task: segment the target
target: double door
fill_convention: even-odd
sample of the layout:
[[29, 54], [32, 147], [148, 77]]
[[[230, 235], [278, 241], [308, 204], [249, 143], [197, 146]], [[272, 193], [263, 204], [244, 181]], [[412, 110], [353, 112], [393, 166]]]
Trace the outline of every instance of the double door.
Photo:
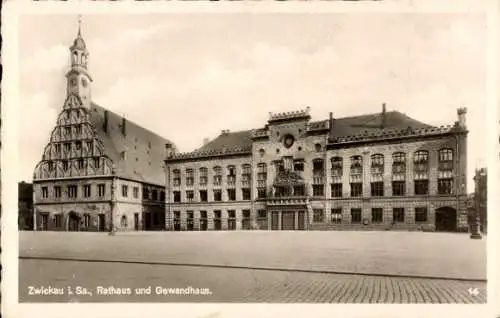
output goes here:
[[301, 210], [295, 211], [284, 210], [282, 211], [273, 211], [269, 212], [271, 220], [271, 230], [306, 230], [306, 212]]

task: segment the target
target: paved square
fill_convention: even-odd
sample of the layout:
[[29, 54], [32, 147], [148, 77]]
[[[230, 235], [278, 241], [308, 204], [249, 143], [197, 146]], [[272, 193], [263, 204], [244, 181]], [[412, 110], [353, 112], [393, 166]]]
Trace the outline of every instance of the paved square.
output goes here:
[[[472, 303], [486, 302], [486, 240], [472, 240], [465, 234], [420, 233], [416, 232], [184, 232], [118, 233], [113, 237], [104, 233], [20, 232], [20, 301], [28, 302], [51, 301], [81, 301], [104, 302], [119, 301], [150, 302], [154, 301], [175, 302], [325, 302], [348, 303]], [[76, 295], [28, 296], [29, 286], [48, 286], [64, 288], [80, 286], [87, 288], [93, 295]], [[98, 295], [97, 286], [131, 288], [133, 295]], [[184, 292], [172, 290], [168, 295], [155, 295], [156, 286], [167, 288], [183, 288]], [[135, 288], [152, 286], [152, 295], [136, 295]], [[211, 290], [207, 295], [193, 294], [196, 288]]]

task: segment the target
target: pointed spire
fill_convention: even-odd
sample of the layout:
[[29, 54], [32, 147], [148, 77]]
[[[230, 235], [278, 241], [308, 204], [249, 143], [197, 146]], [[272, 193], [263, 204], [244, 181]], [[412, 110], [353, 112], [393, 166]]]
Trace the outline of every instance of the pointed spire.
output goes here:
[[80, 13], [78, 16], [78, 37], [81, 37], [81, 28], [82, 16]]

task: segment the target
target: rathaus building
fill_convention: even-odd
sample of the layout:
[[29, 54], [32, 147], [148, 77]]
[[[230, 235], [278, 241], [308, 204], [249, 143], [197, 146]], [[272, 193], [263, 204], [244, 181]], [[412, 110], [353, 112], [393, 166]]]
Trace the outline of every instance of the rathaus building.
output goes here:
[[67, 92], [65, 100], [40, 161], [35, 169], [33, 180], [34, 222], [35, 230], [76, 231], [141, 230], [165, 230], [165, 184], [163, 162], [165, 155], [165, 144], [173, 145], [169, 141], [94, 103], [91, 98], [91, 85], [93, 81], [88, 69], [88, 51], [79, 30], [78, 35], [70, 49], [71, 65], [66, 75], [67, 81]]
[[309, 108], [294, 112], [271, 114], [261, 128], [232, 132], [226, 130], [194, 152], [184, 153], [169, 152], [165, 161], [167, 201], [166, 206], [166, 229], [175, 231], [206, 230], [376, 230], [467, 231], [466, 192], [467, 145], [466, 108], [457, 109], [457, 122], [450, 126], [433, 127], [395, 111], [387, 111], [384, 104], [379, 113], [336, 119], [331, 112], [328, 120], [312, 121]]

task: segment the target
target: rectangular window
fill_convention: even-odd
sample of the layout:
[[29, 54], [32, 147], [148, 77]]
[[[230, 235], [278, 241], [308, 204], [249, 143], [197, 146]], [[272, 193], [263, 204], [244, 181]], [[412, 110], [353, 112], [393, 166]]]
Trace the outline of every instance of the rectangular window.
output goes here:
[[343, 190], [342, 183], [334, 183], [336, 184], [332, 184], [331, 187], [332, 197], [342, 197], [343, 193], [342, 194]]
[[181, 202], [181, 192], [179, 191], [173, 191], [174, 201], [175, 202]]
[[66, 171], [69, 169], [69, 164], [67, 160], [65, 160], [61, 163], [63, 163], [63, 170]]
[[61, 145], [59, 144], [55, 144], [55, 149], [56, 153], [60, 154], [61, 152]]
[[149, 200], [149, 194], [150, 192], [148, 188], [143, 188], [143, 199], [145, 200]]
[[100, 159], [98, 158], [94, 158], [94, 167], [96, 168], [100, 168]]
[[258, 218], [266, 218], [267, 216], [266, 210], [258, 210]]
[[194, 191], [190, 190], [186, 191], [186, 198], [187, 202], [193, 202], [194, 200]]
[[207, 217], [207, 211], [200, 211], [200, 218], [202, 219], [206, 219]]
[[342, 222], [342, 208], [335, 208], [331, 210], [331, 222], [335, 224], [341, 224]]
[[214, 210], [214, 218], [219, 219], [221, 218], [221, 211], [219, 210]]
[[414, 181], [415, 191], [415, 195], [426, 195], [428, 194], [429, 186], [429, 181], [427, 180], [416, 180]]
[[134, 198], [138, 198], [139, 196], [139, 189], [138, 187], [134, 187], [133, 190], [133, 196]]
[[382, 223], [383, 221], [383, 209], [381, 208], [372, 208], [372, 218], [371, 222], [374, 223]]
[[68, 185], [68, 197], [71, 198], [76, 198], [77, 196], [77, 186], [75, 185]]
[[48, 198], [48, 187], [45, 186], [41, 188], [42, 190], [42, 198]]
[[405, 221], [405, 213], [404, 208], [393, 208], [393, 223], [404, 223]]
[[207, 190], [201, 190], [199, 191], [200, 201], [203, 202], [207, 202], [208, 200]]
[[351, 223], [361, 223], [362, 212], [360, 208], [352, 208], [351, 211]]
[[294, 163], [294, 171], [304, 171], [304, 162], [301, 160], [295, 160]]
[[214, 200], [215, 201], [222, 201], [222, 193], [220, 189], [215, 189], [217, 190], [213, 190]]
[[156, 190], [152, 190], [152, 200], [157, 201], [158, 199], [158, 191]]
[[78, 164], [77, 164], [79, 169], [83, 169], [84, 167], [84, 160], [82, 159], [78, 159]]
[[234, 189], [227, 189], [228, 196], [228, 200], [233, 201], [237, 200], [236, 199], [236, 190]]
[[259, 187], [257, 190], [258, 199], [259, 198], [266, 198], [266, 188]]
[[104, 197], [105, 195], [105, 184], [98, 184], [98, 193], [99, 197]]
[[60, 198], [61, 196], [61, 187], [59, 186], [54, 186], [54, 195], [56, 198]]
[[126, 185], [122, 185], [122, 195], [123, 197], [127, 197], [128, 195], [128, 186]]
[[418, 222], [427, 222], [428, 214], [428, 212], [427, 207], [416, 207], [415, 210], [415, 221]]
[[61, 214], [56, 214], [54, 217], [55, 227], [58, 228], [62, 228], [63, 222], [62, 224], [62, 219], [63, 219]]
[[371, 196], [376, 196], [381, 197], [379, 196], [384, 196], [384, 183], [382, 182], [372, 182], [371, 185]]
[[324, 185], [317, 184], [313, 184], [313, 196], [324, 196]]
[[161, 202], [165, 201], [166, 197], [165, 196], [165, 191], [162, 190], [160, 193], [160, 201], [163, 201]]
[[350, 184], [351, 190], [351, 197], [361, 197], [363, 192], [362, 185], [362, 183], [352, 183]]
[[89, 197], [91, 196], [91, 185], [84, 185], [83, 187], [84, 197], [88, 198]]
[[89, 214], [85, 214], [84, 217], [84, 226], [85, 228], [89, 228], [90, 226], [90, 216]]
[[406, 191], [405, 192], [406, 186], [406, 182], [404, 181], [393, 181], [392, 184], [392, 195], [395, 196], [404, 196]]
[[324, 222], [324, 211], [321, 209], [314, 209], [313, 212], [313, 222], [317, 223]]
[[294, 186], [293, 189], [294, 193], [293, 191], [294, 196], [305, 196], [305, 189], [303, 185], [298, 185], [300, 186]]
[[81, 150], [82, 146], [82, 145], [81, 141], [76, 141], [75, 144], [76, 150], [79, 151]]
[[242, 196], [243, 200], [251, 200], [251, 193], [249, 188], [243, 188], [242, 191]]
[[194, 184], [194, 170], [192, 169], [186, 169], [186, 185], [189, 186], [193, 186]]
[[443, 195], [448, 195], [452, 194], [453, 184], [453, 179], [438, 179], [438, 194]]

